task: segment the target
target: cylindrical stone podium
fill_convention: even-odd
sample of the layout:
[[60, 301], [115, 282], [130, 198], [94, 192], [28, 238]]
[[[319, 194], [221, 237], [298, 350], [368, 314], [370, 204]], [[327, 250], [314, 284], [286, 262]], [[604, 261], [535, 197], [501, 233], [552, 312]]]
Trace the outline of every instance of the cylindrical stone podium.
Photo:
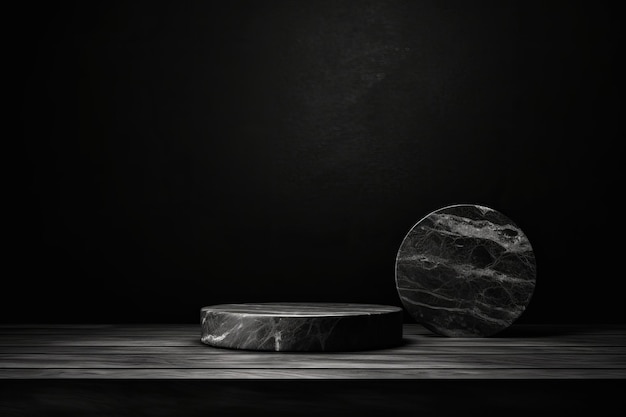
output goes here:
[[398, 345], [402, 339], [402, 328], [403, 314], [401, 308], [392, 306], [360, 304], [318, 303], [256, 303], [252, 304], [228, 304], [208, 306], [201, 309], [201, 342], [214, 347], [263, 351], [348, 351], [376, 349]]

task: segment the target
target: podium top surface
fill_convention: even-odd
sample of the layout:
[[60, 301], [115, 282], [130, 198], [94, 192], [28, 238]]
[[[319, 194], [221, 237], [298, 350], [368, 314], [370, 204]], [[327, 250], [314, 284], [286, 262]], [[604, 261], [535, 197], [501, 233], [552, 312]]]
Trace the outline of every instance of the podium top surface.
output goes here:
[[284, 317], [315, 317], [344, 316], [356, 316], [378, 314], [394, 313], [401, 312], [401, 308], [393, 306], [370, 304], [338, 303], [243, 303], [239, 304], [223, 304], [203, 307], [201, 311], [208, 311], [238, 314], [243, 314]]

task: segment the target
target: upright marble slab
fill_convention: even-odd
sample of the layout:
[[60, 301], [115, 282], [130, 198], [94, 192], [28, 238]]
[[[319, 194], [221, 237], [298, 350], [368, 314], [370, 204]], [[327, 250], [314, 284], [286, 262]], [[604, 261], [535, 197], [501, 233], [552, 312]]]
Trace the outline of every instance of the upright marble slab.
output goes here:
[[399, 249], [396, 261], [396, 285], [402, 303], [415, 320], [436, 333], [453, 337], [478, 337], [494, 335], [510, 326], [522, 313], [530, 302], [536, 282], [536, 261], [529, 239], [517, 225], [502, 213], [487, 207], [476, 205], [453, 205], [433, 212], [422, 219], [408, 232]]
[[382, 348], [398, 345], [402, 339], [403, 312], [401, 308], [392, 306], [361, 304], [311, 303], [251, 303], [249, 304], [224, 304], [205, 307], [201, 309], [201, 342], [211, 346], [225, 348], [266, 351], [350, 351]]

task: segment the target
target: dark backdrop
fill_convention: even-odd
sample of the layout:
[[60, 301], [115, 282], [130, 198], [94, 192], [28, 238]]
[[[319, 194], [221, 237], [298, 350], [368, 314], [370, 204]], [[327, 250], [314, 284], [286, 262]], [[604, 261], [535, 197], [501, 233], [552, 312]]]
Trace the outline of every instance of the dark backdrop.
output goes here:
[[23, 2], [4, 11], [10, 33], [4, 53], [12, 112], [4, 140], [18, 149], [8, 151], [4, 259], [2, 322], [197, 322], [201, 306], [219, 303], [262, 301], [341, 301], [400, 305], [394, 282], [395, 253], [408, 229], [428, 212], [453, 203], [479, 203], [502, 211], [526, 231], [535, 249], [538, 263], [537, 291], [521, 322], [625, 322], [625, 311], [620, 234], [622, 227], [620, 163], [615, 146], [622, 137], [619, 78], [616, 66], [618, 26], [617, 13], [603, 2], [356, 1], [126, 2]]

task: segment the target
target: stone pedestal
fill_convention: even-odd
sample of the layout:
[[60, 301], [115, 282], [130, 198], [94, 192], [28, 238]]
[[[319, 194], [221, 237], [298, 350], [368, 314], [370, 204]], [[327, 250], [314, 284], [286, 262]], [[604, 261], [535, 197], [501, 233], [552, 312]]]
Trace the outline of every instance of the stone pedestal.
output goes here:
[[260, 303], [256, 304], [229, 304], [210, 306], [201, 309], [201, 342], [215, 347], [265, 351], [349, 351], [382, 348], [398, 345], [402, 339], [402, 326], [403, 314], [401, 308], [390, 306], [358, 304], [304, 303]]
[[402, 303], [415, 320], [436, 333], [447, 336], [490, 336], [510, 326], [524, 311], [530, 300], [535, 286], [536, 274], [535, 257], [529, 240], [519, 227], [504, 215], [492, 209], [476, 205], [456, 205], [437, 210], [419, 221], [409, 232], [402, 243], [397, 255], [396, 266], [396, 285]]

